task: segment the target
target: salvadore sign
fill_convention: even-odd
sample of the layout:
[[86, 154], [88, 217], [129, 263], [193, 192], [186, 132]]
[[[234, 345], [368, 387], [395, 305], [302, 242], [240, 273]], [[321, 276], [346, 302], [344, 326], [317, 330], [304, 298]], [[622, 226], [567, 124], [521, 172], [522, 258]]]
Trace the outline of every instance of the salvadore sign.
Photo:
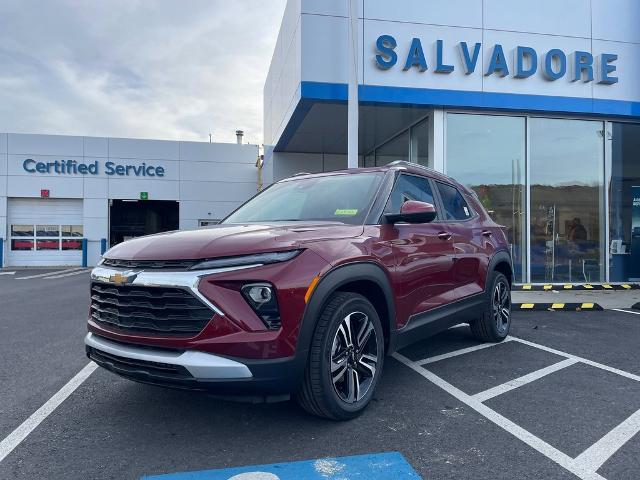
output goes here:
[[99, 175], [103, 172], [108, 176], [160, 177], [165, 177], [165, 170], [163, 166], [149, 165], [145, 162], [138, 164], [128, 164], [124, 165], [111, 161], [102, 162], [97, 160], [85, 163], [75, 160], [67, 159], [48, 161], [40, 161], [30, 158], [26, 158], [22, 163], [23, 170], [31, 174], [39, 173], [43, 174], [76, 175]]
[[[501, 43], [484, 47], [490, 52], [483, 75], [503, 77], [510, 76], [517, 79], [525, 79], [539, 74], [549, 81], [555, 81], [568, 76], [572, 82], [595, 82], [605, 85], [611, 85], [617, 83], [619, 79], [616, 75], [618, 55], [611, 53], [602, 53], [596, 56], [586, 51], [573, 51], [569, 52], [556, 48], [541, 52], [529, 46], [520, 46], [504, 47]], [[379, 35], [375, 45], [375, 64], [379, 69], [386, 70], [400, 68], [405, 71], [414, 70], [421, 72], [429, 71], [439, 74], [451, 74], [458, 70], [469, 76], [484, 64], [480, 58], [482, 44], [462, 42], [457, 43], [458, 58], [445, 58], [446, 46], [444, 40], [438, 39], [425, 45], [421, 38], [412, 38], [401, 45], [395, 37], [390, 35]]]

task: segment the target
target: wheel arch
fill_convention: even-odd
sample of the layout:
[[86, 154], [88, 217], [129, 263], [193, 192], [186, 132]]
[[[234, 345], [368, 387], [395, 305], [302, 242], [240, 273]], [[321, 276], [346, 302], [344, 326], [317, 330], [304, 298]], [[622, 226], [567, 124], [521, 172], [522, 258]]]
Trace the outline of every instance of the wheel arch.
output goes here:
[[486, 290], [490, 289], [489, 281], [493, 272], [496, 271], [503, 274], [507, 277], [510, 286], [513, 284], [514, 276], [512, 261], [511, 256], [507, 251], [502, 250], [495, 253], [491, 258], [487, 272]]
[[323, 275], [314, 290], [304, 310], [297, 345], [297, 352], [307, 354], [310, 345], [317, 319], [330, 296], [336, 291], [357, 293], [368, 299], [379, 314], [385, 337], [385, 352], [392, 352], [394, 348], [396, 335], [396, 317], [394, 297], [390, 281], [382, 267], [373, 262], [358, 262], [338, 266]]

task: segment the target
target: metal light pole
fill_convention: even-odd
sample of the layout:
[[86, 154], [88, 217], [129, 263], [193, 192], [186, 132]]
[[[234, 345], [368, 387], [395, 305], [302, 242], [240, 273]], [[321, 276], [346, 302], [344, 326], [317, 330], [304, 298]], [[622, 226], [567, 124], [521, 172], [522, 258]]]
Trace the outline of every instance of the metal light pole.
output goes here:
[[358, 127], [359, 104], [358, 93], [358, 70], [357, 66], [358, 62], [358, 3], [360, 0], [349, 0], [349, 21], [348, 70], [349, 74], [348, 93], [348, 150], [347, 154], [348, 168], [358, 168]]

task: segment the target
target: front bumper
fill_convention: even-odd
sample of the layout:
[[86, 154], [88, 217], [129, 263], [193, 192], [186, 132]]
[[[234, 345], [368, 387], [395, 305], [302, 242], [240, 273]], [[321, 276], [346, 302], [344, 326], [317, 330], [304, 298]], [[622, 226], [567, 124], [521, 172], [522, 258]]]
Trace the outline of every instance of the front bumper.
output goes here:
[[244, 363], [240, 361], [200, 351], [164, 349], [116, 342], [90, 332], [85, 337], [87, 356], [103, 368], [133, 381], [161, 386], [193, 390], [200, 390], [223, 394], [236, 394], [241, 395], [258, 393], [271, 394], [291, 393], [299, 383], [304, 364], [301, 358], [294, 357], [275, 360], [254, 361], [248, 360]]
[[252, 378], [252, 374], [247, 366], [239, 362], [224, 357], [197, 351], [178, 351], [135, 346], [118, 343], [96, 335], [92, 333], [88, 333], [85, 338], [86, 346], [115, 358], [112, 360], [122, 359], [123, 361], [128, 360], [131, 365], [158, 364], [164, 366], [174, 366], [176, 371], [186, 371], [195, 379], [201, 381], [230, 380], [243, 380]]

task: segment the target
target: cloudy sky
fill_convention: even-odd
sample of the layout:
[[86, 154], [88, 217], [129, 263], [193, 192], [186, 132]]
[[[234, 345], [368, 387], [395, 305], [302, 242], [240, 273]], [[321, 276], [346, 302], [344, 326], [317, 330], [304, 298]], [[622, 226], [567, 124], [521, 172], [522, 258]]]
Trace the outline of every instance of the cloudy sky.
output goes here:
[[262, 89], [275, 43], [286, 0], [106, 0], [102, 1], [70, 0], [1, 0], [0, 5], [0, 132], [44, 133], [208, 141], [210, 132], [214, 141], [233, 142], [235, 129], [245, 129], [247, 142], [262, 143]]

